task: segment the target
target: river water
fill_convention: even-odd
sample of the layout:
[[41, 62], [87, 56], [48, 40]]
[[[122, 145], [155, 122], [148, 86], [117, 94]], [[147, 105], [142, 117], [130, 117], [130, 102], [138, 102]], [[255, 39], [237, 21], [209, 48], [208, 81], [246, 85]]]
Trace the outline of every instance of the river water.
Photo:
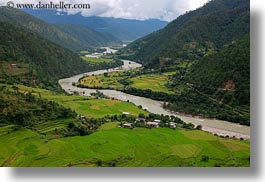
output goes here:
[[[229, 135], [227, 136], [239, 138], [250, 139], [250, 127], [237, 124], [225, 121], [218, 120], [214, 119], [204, 119], [195, 117], [187, 116], [175, 113], [168, 111], [163, 108], [163, 102], [154, 100], [147, 98], [131, 95], [120, 91], [112, 90], [99, 90], [107, 96], [113, 98], [124, 101], [128, 100], [138, 106], [141, 105], [145, 109], [146, 109], [150, 112], [158, 114], [170, 115], [174, 115], [180, 118], [187, 123], [192, 123], [195, 125], [202, 125], [202, 130], [210, 132], [216, 134], [224, 136]], [[105, 70], [100, 70], [81, 74], [73, 76], [72, 77], [59, 80], [60, 85], [67, 93], [71, 94], [76, 91], [79, 95], [88, 96], [92, 93], [96, 93], [97, 89], [78, 88], [71, 83], [76, 83], [81, 77], [102, 74], [106, 72], [111, 72], [127, 70], [138, 68], [142, 66], [142, 65], [135, 62], [126, 60], [121, 60], [125, 63], [122, 67]], [[129, 112], [131, 111], [126, 111]]]

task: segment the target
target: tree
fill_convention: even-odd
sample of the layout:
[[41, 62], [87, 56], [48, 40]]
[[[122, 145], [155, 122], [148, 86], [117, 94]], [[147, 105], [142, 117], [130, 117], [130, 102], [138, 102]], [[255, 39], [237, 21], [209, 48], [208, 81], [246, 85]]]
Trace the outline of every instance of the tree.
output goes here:
[[203, 162], [205, 162], [209, 161], [209, 156], [203, 155], [201, 158], [202, 163]]
[[197, 130], [201, 130], [202, 129], [202, 125], [197, 125], [196, 128]]

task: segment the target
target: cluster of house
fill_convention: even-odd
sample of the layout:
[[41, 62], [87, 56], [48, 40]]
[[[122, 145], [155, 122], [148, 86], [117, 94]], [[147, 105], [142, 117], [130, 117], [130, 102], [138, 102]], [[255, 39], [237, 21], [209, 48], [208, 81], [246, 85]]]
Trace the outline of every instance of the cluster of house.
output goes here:
[[85, 55], [85, 57], [92, 58], [97, 58], [97, 59], [101, 57], [103, 54], [101, 53], [96, 53], [98, 52], [90, 54]]
[[[161, 120], [157, 119], [156, 119], [152, 121], [146, 121], [146, 119], [144, 118], [137, 118], [134, 123], [140, 123], [146, 126], [154, 128], [159, 128], [159, 126], [161, 122]], [[124, 125], [123, 123], [123, 128], [133, 128], [133, 124], [131, 123], [125, 123]], [[176, 128], [176, 123], [174, 122], [169, 122], [168, 125], [171, 128]]]
[[9, 67], [11, 69], [18, 69], [18, 65], [16, 64], [10, 64]]

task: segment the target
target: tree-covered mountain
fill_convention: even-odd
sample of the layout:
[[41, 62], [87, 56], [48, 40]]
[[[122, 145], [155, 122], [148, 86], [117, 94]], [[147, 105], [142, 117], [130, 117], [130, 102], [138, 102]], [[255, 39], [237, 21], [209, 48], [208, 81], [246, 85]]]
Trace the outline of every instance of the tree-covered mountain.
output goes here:
[[58, 88], [57, 80], [61, 78], [72, 76], [72, 75], [102, 68], [91, 65], [84, 61], [76, 54], [69, 50], [64, 48], [41, 37], [37, 34], [29, 31], [24, 28], [18, 27], [2, 20], [0, 28], [0, 60], [1, 64], [0, 71], [0, 81], [4, 83], [20, 83], [25, 85], [36, 86], [49, 89], [54, 89]]
[[[60, 28], [57, 27], [37, 18], [29, 14], [22, 11], [16, 9], [8, 8], [1, 7], [0, 16], [0, 21], [6, 21], [16, 26], [20, 26], [26, 29], [38, 34], [43, 37], [57, 44], [69, 49], [73, 51], [79, 51], [104, 45], [105, 46], [112, 44], [118, 44], [122, 43], [112, 36], [110, 36], [88, 29], [90, 28], [76, 27], [72, 26], [69, 30], [66, 29], [70, 27], [65, 27], [59, 26]], [[79, 32], [83, 31], [80, 37], [73, 33], [76, 29], [81, 28], [77, 31]]]
[[171, 66], [173, 64], [177, 61], [198, 60], [204, 56], [213, 52], [221, 48], [226, 44], [230, 43], [234, 40], [250, 32], [250, 7], [249, 0], [212, 0], [204, 6], [194, 11], [189, 12], [179, 17], [170, 23], [162, 30], [155, 32], [128, 45], [127, 47], [120, 51], [121, 57], [125, 57], [131, 59], [138, 60], [146, 65], [149, 64], [153, 66], [158, 65], [162, 58], [166, 58]]
[[55, 26], [63, 32], [69, 35], [70, 35], [77, 40], [79, 40], [81, 44], [86, 45], [87, 48], [98, 47], [115, 45], [120, 44], [122, 44], [122, 42], [115, 38], [111, 35], [101, 33], [88, 28], [87, 27], [82, 25], [64, 24], [55, 24]]
[[166, 26], [167, 22], [156, 19], [151, 19], [142, 21], [140, 20], [133, 20], [118, 18], [96, 17], [95, 16], [89, 17], [85, 17], [80, 14], [70, 15], [65, 14], [67, 13], [60, 12], [60, 16], [56, 11], [52, 10], [39, 10], [25, 9], [25, 11], [47, 22], [55, 24], [60, 24], [64, 23], [76, 25], [81, 25], [85, 26], [94, 30], [117, 38], [122, 41], [132, 41], [137, 39], [162, 28]]
[[249, 35], [247, 35], [235, 41], [231, 44], [224, 47], [221, 51], [208, 56], [202, 61], [196, 63], [187, 70], [184, 74], [180, 71], [171, 77], [170, 81], [173, 87], [176, 89], [182, 88], [183, 90], [180, 95], [179, 95], [167, 105], [167, 108], [181, 112], [197, 114], [202, 114], [209, 117], [215, 117], [217, 118], [249, 125], [250, 123], [250, 40]]

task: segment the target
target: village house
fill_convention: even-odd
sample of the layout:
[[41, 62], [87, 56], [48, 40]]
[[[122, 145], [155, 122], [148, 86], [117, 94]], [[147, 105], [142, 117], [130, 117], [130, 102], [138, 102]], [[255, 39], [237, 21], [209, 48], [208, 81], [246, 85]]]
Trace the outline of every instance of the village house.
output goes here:
[[79, 115], [79, 119], [84, 121], [85, 119], [86, 121], [86, 117], [82, 115]]
[[126, 123], [122, 125], [124, 129], [125, 128], [132, 128], [132, 124], [130, 123]]
[[16, 64], [10, 64], [9, 68], [10, 66], [10, 69], [18, 69], [18, 65]]
[[158, 128], [159, 128], [159, 123], [155, 122], [147, 122], [146, 125], [151, 127]]
[[170, 122], [169, 125], [170, 128], [176, 128], [176, 123], [174, 122]]
[[161, 123], [161, 120], [155, 119], [154, 122], [159, 123]]
[[146, 124], [146, 119], [144, 118], [137, 118], [135, 121], [135, 123], [141, 123]]

